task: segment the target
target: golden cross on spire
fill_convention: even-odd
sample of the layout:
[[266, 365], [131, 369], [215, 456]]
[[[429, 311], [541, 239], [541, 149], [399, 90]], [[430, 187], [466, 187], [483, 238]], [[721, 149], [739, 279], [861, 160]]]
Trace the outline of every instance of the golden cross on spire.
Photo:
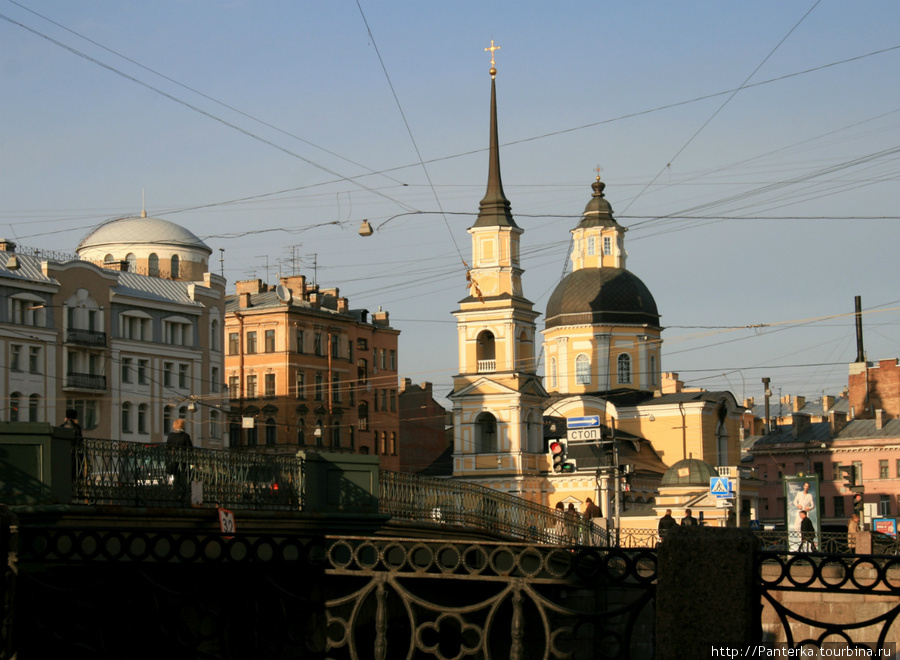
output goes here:
[[601, 177], [600, 176], [600, 172], [603, 171], [603, 168], [598, 165], [595, 169], [595, 171], [597, 175], [597, 180], [599, 181]]
[[491, 52], [491, 68], [490, 73], [493, 78], [496, 75], [495, 60], [495, 51], [500, 49], [500, 47], [494, 45], [494, 41], [492, 38], [490, 47], [483, 49]]

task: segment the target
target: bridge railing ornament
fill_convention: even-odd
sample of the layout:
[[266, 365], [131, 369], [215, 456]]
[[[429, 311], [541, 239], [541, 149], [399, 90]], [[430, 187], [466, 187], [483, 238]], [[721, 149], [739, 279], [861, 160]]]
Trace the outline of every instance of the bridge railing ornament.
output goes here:
[[147, 506], [214, 506], [274, 510], [299, 510], [303, 504], [303, 460], [295, 457], [168, 446], [164, 444], [147, 444], [112, 440], [86, 439], [74, 447], [73, 490], [75, 502]]
[[609, 546], [608, 533], [596, 524], [586, 521], [580, 516], [571, 516], [532, 502], [476, 484], [417, 476], [412, 474], [381, 471], [380, 511], [402, 519], [478, 528], [500, 533], [529, 542], [557, 545], [576, 544], [598, 546]]

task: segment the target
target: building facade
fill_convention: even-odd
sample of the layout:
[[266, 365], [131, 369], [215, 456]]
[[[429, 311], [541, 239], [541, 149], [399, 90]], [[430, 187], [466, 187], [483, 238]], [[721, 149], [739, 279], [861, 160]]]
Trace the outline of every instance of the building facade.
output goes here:
[[0, 395], [7, 402], [3, 416], [6, 421], [40, 421], [58, 424], [64, 420], [66, 409], [75, 409], [86, 436], [145, 443], [163, 442], [175, 418], [184, 418], [196, 446], [216, 448], [226, 446], [222, 337], [225, 286], [223, 278], [191, 268], [180, 273], [193, 279], [170, 279], [131, 272], [125, 254], [148, 256], [134, 245], [118, 259], [111, 244], [104, 245], [104, 253], [112, 256], [95, 264], [82, 258], [93, 247], [95, 238], [118, 231], [117, 222], [123, 222], [143, 246], [151, 243], [154, 234], [181, 242], [183, 253], [197, 259], [212, 252], [188, 230], [167, 221], [144, 217], [110, 221], [87, 236], [79, 246], [78, 258], [47, 259], [31, 254], [17, 254], [14, 242], [0, 241], [0, 286], [4, 303], [0, 308], [0, 343], [8, 361], [0, 383]]
[[292, 455], [302, 449], [379, 455], [382, 468], [396, 470], [400, 468], [400, 452], [398, 394], [398, 331], [390, 326], [387, 311], [350, 310], [348, 300], [340, 296], [338, 289], [322, 289], [298, 275], [281, 278], [278, 285], [270, 286], [258, 280], [236, 282], [235, 294], [227, 298], [225, 328], [226, 352], [226, 379], [231, 406], [229, 429], [232, 448]]

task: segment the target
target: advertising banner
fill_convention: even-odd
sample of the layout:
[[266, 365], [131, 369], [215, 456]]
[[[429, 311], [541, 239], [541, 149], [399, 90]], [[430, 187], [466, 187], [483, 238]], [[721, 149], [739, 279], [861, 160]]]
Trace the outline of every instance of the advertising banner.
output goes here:
[[784, 487], [786, 507], [786, 528], [788, 532], [788, 540], [789, 550], [796, 551], [816, 552], [819, 547], [821, 531], [821, 521], [819, 507], [819, 483], [818, 476], [814, 474], [806, 476], [784, 477]]

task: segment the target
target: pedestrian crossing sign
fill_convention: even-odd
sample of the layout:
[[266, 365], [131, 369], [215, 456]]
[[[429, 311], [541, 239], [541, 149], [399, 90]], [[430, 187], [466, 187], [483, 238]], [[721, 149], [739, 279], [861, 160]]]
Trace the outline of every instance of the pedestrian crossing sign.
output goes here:
[[731, 491], [728, 477], [710, 477], [710, 494], [718, 496], [725, 496], [730, 495]]

